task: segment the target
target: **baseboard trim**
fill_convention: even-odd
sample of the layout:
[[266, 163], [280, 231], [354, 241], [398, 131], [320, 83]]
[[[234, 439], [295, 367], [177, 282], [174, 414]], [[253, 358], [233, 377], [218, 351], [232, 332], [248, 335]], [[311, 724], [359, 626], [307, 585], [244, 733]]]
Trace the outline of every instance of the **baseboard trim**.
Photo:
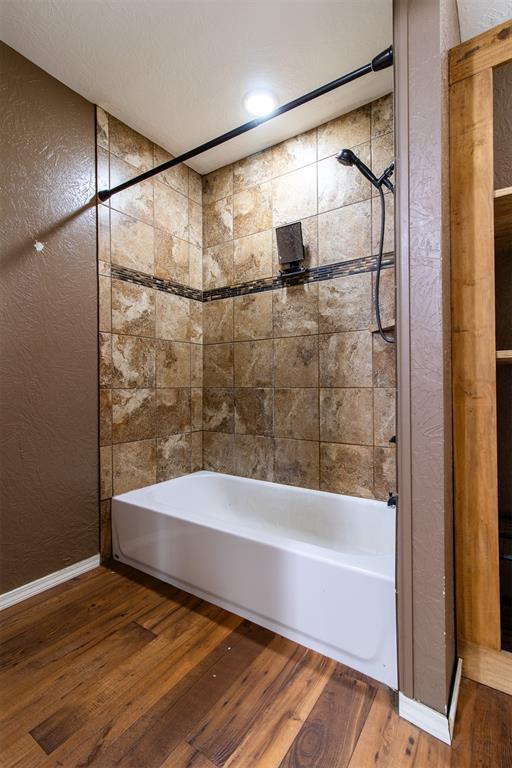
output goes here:
[[449, 708], [447, 716], [415, 700], [409, 698], [402, 693], [399, 693], [399, 716], [405, 719], [446, 744], [451, 745], [452, 741], [462, 673], [462, 659], [458, 658], [457, 665]]
[[0, 611], [60, 584], [97, 567], [100, 565], [100, 555], [97, 554], [91, 557], [73, 564], [67, 567], [36, 580], [26, 584], [0, 595]]

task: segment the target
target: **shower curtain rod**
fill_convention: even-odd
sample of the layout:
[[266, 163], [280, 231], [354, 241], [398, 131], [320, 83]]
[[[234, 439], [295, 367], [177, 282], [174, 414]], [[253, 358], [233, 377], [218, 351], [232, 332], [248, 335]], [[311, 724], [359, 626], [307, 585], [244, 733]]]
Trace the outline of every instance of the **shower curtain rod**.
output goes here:
[[371, 72], [375, 72], [390, 67], [393, 63], [393, 54], [392, 45], [373, 58], [371, 62], [279, 107], [269, 114], [260, 118], [256, 118], [211, 140], [200, 145], [162, 164], [120, 184], [110, 189], [98, 191], [98, 199], [103, 202], [107, 200], [113, 195], [192, 158], [245, 133], [274, 118], [359, 78]]

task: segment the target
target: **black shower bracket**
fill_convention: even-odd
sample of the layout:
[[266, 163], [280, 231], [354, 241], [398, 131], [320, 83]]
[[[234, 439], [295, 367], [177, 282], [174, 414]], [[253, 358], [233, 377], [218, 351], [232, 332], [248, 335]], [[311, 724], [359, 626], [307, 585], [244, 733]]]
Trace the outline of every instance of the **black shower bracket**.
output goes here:
[[279, 107], [269, 114], [252, 120], [196, 147], [178, 156], [112, 188], [98, 191], [98, 197], [101, 202], [105, 202], [113, 195], [144, 181], [158, 174], [237, 137], [282, 114], [288, 112], [359, 78], [371, 72], [377, 72], [393, 65], [393, 50], [391, 45], [373, 58], [371, 62]]

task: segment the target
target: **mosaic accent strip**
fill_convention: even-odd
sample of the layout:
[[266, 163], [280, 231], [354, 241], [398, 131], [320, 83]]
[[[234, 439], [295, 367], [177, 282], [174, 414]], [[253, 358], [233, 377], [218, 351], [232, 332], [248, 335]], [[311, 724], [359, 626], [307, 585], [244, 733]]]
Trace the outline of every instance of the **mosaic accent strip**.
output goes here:
[[[268, 291], [280, 289], [284, 287], [300, 285], [328, 280], [339, 277], [376, 271], [377, 265], [377, 256], [370, 256], [362, 258], [315, 267], [298, 274], [289, 276], [279, 275], [258, 280], [204, 291], [187, 286], [124, 267], [112, 265], [112, 278], [122, 280], [202, 302], [209, 302], [222, 299]], [[383, 269], [394, 266], [395, 260], [393, 252], [384, 254], [382, 264]]]

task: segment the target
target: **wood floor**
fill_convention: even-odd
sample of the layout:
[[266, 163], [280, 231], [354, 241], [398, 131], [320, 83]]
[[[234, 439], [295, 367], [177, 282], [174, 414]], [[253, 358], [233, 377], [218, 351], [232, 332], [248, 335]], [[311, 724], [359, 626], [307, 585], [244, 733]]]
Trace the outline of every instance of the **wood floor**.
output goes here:
[[1, 768], [72, 768], [125, 766], [132, 768], [379, 768], [425, 767], [512, 768], [512, 698], [466, 680], [462, 684], [455, 740], [452, 750], [397, 717], [391, 691], [347, 668], [213, 606], [130, 570], [116, 566], [115, 571], [103, 567], [9, 609], [1, 614]]

